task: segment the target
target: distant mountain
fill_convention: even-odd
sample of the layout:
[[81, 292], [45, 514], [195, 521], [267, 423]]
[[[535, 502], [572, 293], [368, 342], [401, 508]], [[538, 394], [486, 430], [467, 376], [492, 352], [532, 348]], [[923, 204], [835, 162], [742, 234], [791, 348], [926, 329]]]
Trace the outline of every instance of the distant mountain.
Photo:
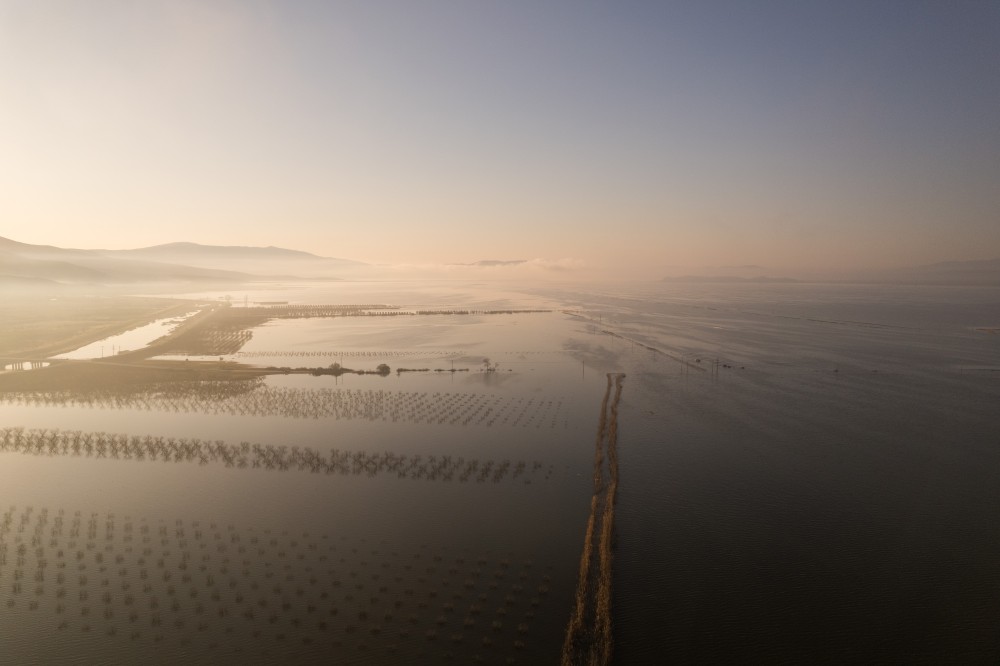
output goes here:
[[0, 247], [16, 249], [0, 249], [0, 272], [7, 276], [31, 280], [63, 281], [70, 282], [94, 282], [106, 277], [106, 273], [77, 261], [69, 261], [70, 258], [77, 259], [71, 253], [47, 246], [35, 246], [16, 244], [21, 247], [13, 245], [4, 245]]
[[227, 246], [205, 245], [188, 242], [177, 242], [137, 249], [113, 251], [104, 251], [110, 254], [155, 260], [194, 259], [209, 259], [240, 260], [336, 262], [346, 264], [360, 265], [360, 262], [337, 258], [323, 257], [307, 252], [271, 246], [264, 247], [246, 246]]
[[270, 276], [296, 276], [300, 278], [321, 279], [339, 278], [344, 273], [363, 272], [369, 266], [360, 262], [339, 258], [323, 257], [307, 252], [271, 246], [265, 247], [203, 245], [186, 241], [130, 250], [102, 251], [108, 256], [165, 262], [209, 269], [223, 269], [254, 274], [266, 274]]
[[210, 281], [241, 282], [260, 280], [261, 276], [242, 272], [120, 257], [106, 251], [61, 248], [45, 245], [31, 245], [0, 237], [0, 275], [4, 276], [3, 284], [87, 284], [100, 285], [137, 283]]

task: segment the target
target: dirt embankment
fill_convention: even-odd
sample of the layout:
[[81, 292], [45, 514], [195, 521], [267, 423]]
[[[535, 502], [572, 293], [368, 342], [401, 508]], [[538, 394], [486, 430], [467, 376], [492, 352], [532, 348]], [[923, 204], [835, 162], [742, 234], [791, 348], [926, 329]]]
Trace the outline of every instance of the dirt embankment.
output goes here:
[[[140, 349], [122, 352], [106, 360], [117, 362], [132, 362], [145, 360], [158, 355], [172, 353], [187, 353], [199, 355], [216, 355], [216, 349], [208, 347], [202, 348], [197, 347], [205, 337], [210, 337], [211, 333], [225, 326], [245, 329], [263, 323], [264, 319], [246, 320], [232, 317], [233, 308], [225, 305], [209, 305], [180, 324], [175, 330]], [[232, 319], [237, 319], [235, 325]]]
[[618, 411], [625, 375], [621, 373], [608, 373], [607, 386], [602, 403], [596, 441], [594, 468], [594, 492], [587, 524], [579, 574], [575, 606], [569, 622], [563, 648], [561, 663], [565, 666], [587, 665], [593, 666], [610, 664], [613, 644], [611, 610], [612, 588], [612, 570], [615, 504], [619, 479], [617, 449]]
[[51, 391], [81, 391], [107, 389], [119, 389], [125, 387], [167, 382], [236, 380], [262, 376], [269, 373], [263, 370], [233, 363], [168, 361], [149, 361], [130, 363], [99, 361], [65, 361], [54, 363], [50, 367], [28, 371], [0, 374], [0, 392]]

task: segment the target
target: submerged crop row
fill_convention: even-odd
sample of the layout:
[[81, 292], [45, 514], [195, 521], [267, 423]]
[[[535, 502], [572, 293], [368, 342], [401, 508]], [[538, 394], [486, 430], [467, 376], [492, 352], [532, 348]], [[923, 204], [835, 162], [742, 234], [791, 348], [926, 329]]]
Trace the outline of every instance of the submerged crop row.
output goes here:
[[516, 561], [511, 554], [435, 551], [427, 543], [411, 551], [310, 532], [245, 528], [195, 520], [155, 521], [112, 513], [85, 513], [11, 506], [0, 515], [0, 598], [5, 612], [36, 613], [38, 623], [50, 625], [48, 640], [60, 641], [67, 632], [104, 641], [218, 649], [230, 653], [239, 645], [254, 655], [287, 655], [287, 651], [318, 643], [340, 655], [369, 650], [392, 662], [394, 653], [443, 657], [449, 651], [463, 662], [507, 663], [521, 655], [531, 655], [540, 643], [549, 642], [536, 628], [537, 616], [559, 611], [550, 601], [550, 571], [527, 560]]
[[463, 457], [408, 455], [388, 452], [342, 451], [337, 449], [321, 451], [308, 447], [265, 445], [248, 443], [228, 444], [220, 440], [215, 441], [146, 435], [142, 436], [111, 433], [13, 428], [2, 428], [0, 432], [0, 452], [37, 456], [61, 456], [174, 463], [220, 464], [230, 468], [308, 471], [314, 473], [351, 475], [393, 475], [402, 479], [498, 483], [507, 479], [529, 483], [540, 474], [550, 479], [552, 466], [544, 470], [542, 462], [467, 459]]
[[398, 357], [426, 357], [433, 356], [460, 357], [466, 354], [461, 350], [390, 350], [376, 351], [354, 350], [331, 351], [315, 350], [295, 350], [289, 351], [267, 350], [259, 350], [257, 351], [241, 351], [234, 354], [238, 358], [280, 358], [303, 357], [322, 357], [335, 358], [340, 357], [363, 358], [372, 358], [376, 359]]
[[244, 383], [236, 387], [227, 387], [225, 382], [178, 382], [134, 389], [62, 392], [13, 392], [0, 394], [0, 404], [32, 406], [74, 406], [101, 409], [116, 409], [253, 416], [278, 416], [290, 418], [324, 418], [453, 425], [544, 427], [551, 428], [565, 425], [561, 412], [563, 400], [517, 397], [483, 393], [411, 392], [347, 389], [301, 389]]

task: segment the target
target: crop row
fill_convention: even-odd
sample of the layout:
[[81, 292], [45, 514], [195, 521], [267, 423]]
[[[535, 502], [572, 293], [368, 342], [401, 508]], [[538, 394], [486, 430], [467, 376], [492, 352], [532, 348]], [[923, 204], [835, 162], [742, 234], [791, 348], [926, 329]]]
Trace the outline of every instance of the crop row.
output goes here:
[[240, 351], [234, 355], [239, 358], [309, 357], [327, 357], [331, 358], [342, 357], [374, 358], [405, 357], [452, 356], [458, 357], [464, 356], [465, 352], [460, 350], [416, 350], [402, 351], [398, 350], [380, 351], [363, 351], [357, 350], [343, 351], [298, 350], [290, 351], [262, 350], [258, 351]]
[[455, 309], [402, 310], [398, 306], [380, 305], [285, 305], [257, 306], [245, 308], [231, 308], [224, 311], [226, 318], [245, 318], [264, 317], [269, 319], [282, 318], [307, 318], [357, 316], [399, 316], [442, 315], [488, 315], [546, 313], [552, 311], [543, 309]]
[[479, 393], [416, 392], [330, 388], [302, 389], [246, 383], [231, 387], [221, 386], [226, 382], [187, 382], [152, 386], [139, 390], [115, 390], [60, 392], [13, 392], [0, 394], [0, 403], [24, 406], [67, 406], [106, 409], [121, 409], [187, 413], [201, 413], [243, 416], [279, 416], [289, 418], [322, 418], [452, 425], [546, 427], [551, 429], [563, 424], [562, 401]]
[[297, 316], [322, 316], [327, 313], [338, 314], [360, 312], [375, 310], [398, 310], [399, 306], [384, 304], [323, 304], [313, 305], [291, 304], [272, 304], [270, 305], [257, 305], [246, 308], [232, 308], [226, 312], [234, 314], [264, 314], [271, 316], [286, 314]]
[[[117, 459], [172, 463], [220, 464], [230, 468], [308, 471], [313, 473], [374, 476], [388, 474], [402, 479], [491, 482], [498, 483], [507, 479], [528, 482], [544, 468], [541, 462], [467, 459], [463, 457], [407, 455], [388, 452], [374, 453], [362, 451], [318, 450], [308, 447], [265, 445], [248, 443], [228, 444], [223, 441], [119, 434], [115, 433], [13, 428], [2, 428], [0, 432], [0, 452], [37, 456], [60, 456]], [[550, 467], [544, 478], [552, 474]]]
[[300, 643], [325, 642], [331, 647], [389, 647], [401, 641], [424, 647], [442, 643], [465, 654], [468, 661], [480, 652], [492, 659], [519, 652], [540, 639], [532, 629], [537, 614], [560, 611], [549, 602], [550, 571], [507, 555], [435, 552], [426, 545], [408, 552], [325, 535], [247, 529], [182, 520], [153, 522], [122, 515], [40, 510], [12, 507], [0, 515], [0, 594], [4, 609], [38, 613], [34, 622], [49, 622], [56, 631], [98, 632], [111, 640], [185, 640], [200, 636], [228, 642], [250, 639], [262, 647], [274, 640]]

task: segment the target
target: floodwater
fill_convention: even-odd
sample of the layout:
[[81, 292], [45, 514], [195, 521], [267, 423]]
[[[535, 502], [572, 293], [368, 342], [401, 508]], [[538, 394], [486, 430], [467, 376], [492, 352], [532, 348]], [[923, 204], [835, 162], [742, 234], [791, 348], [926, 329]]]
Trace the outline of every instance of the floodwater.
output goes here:
[[1, 372], [20, 371], [49, 367], [50, 363], [46, 361], [31, 361], [33, 362], [28, 362], [9, 364], [4, 365], [0, 370]]
[[264, 324], [231, 360], [262, 366], [374, 368], [387, 363], [390, 375], [277, 375], [249, 382], [78, 394], [0, 395], [0, 427], [0, 454], [0, 649], [6, 662], [185, 661], [388, 663], [554, 663], [570, 613], [589, 503], [595, 429], [606, 372], [627, 373], [619, 421], [619, 474], [613, 604], [616, 660], [620, 663], [996, 662], [1000, 654], [1000, 503], [995, 501], [1000, 474], [1000, 337], [983, 330], [1000, 325], [1000, 290], [812, 285], [682, 285], [495, 287], [473, 284], [334, 283], [249, 293], [247, 299], [301, 303], [381, 303], [413, 309], [493, 307], [553, 309], [539, 314], [278, 320]]
[[193, 311], [181, 315], [157, 320], [122, 333], [107, 337], [74, 350], [52, 357], [58, 359], [85, 360], [113, 356], [119, 353], [143, 348], [155, 340], [168, 334], [187, 319], [198, 312]]
[[573, 335], [579, 324], [558, 312], [516, 315], [422, 317], [434, 325], [430, 333], [412, 320], [359, 327], [359, 319], [305, 320], [261, 326], [268, 349], [311, 367], [330, 364], [326, 350], [336, 349], [347, 365], [370, 371], [383, 362], [415, 371], [379, 375], [275, 375], [259, 380], [147, 386], [111, 391], [4, 394], [0, 405], [0, 455], [4, 459], [0, 520], [0, 619], [5, 662], [132, 662], [152, 654], [165, 662], [330, 663], [426, 662], [541, 663], [557, 660], [573, 596], [589, 503], [594, 429], [604, 377], [562, 351], [558, 339]]
[[[1000, 505], [996, 501], [1000, 467], [1000, 337], [976, 329], [1000, 322], [1000, 290], [817, 285], [676, 287], [659, 285], [615, 292], [562, 292], [566, 303], [600, 317], [605, 328], [627, 336], [581, 346], [580, 354], [629, 373], [619, 421], [620, 494], [618, 506], [614, 612], [616, 657], [619, 663], [996, 663], [1000, 657], [1000, 568]], [[645, 344], [694, 363], [688, 366], [638, 345]]]

